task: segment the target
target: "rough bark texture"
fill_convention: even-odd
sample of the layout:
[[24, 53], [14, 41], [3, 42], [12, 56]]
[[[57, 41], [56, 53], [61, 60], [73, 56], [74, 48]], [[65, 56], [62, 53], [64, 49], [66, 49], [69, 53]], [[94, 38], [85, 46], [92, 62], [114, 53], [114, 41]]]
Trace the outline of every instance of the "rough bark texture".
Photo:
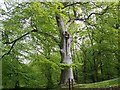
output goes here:
[[[57, 23], [60, 31], [61, 43], [60, 47], [61, 57], [61, 63], [66, 64], [72, 64], [72, 59], [70, 49], [70, 45], [72, 41], [72, 38], [68, 32], [64, 25], [64, 21], [62, 20], [60, 16], [56, 16]], [[66, 66], [62, 67], [64, 68], [61, 72], [61, 82], [59, 83], [64, 84], [69, 82], [68, 79], [69, 81], [70, 79], [70, 83], [73, 79], [73, 74], [72, 67], [70, 66]]]

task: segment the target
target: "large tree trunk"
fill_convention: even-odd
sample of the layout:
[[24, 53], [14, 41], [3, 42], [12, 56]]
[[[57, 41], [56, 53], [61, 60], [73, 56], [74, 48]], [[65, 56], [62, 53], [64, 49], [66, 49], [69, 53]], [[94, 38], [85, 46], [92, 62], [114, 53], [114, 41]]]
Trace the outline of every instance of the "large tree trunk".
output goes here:
[[72, 64], [72, 59], [70, 49], [70, 45], [72, 41], [72, 38], [68, 32], [64, 25], [64, 22], [60, 16], [56, 16], [57, 23], [60, 31], [61, 43], [60, 47], [61, 59], [61, 63], [65, 64], [63, 67], [63, 70], [61, 72], [61, 79], [60, 83], [63, 84], [68, 83], [70, 79], [70, 83], [73, 79], [73, 74], [72, 67], [68, 65], [65, 65], [68, 64]]

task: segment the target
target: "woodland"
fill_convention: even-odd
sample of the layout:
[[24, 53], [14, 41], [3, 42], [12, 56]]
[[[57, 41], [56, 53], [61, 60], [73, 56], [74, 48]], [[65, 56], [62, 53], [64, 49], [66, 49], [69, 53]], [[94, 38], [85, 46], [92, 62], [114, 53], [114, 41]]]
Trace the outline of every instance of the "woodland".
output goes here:
[[[74, 87], [80, 88], [86, 86], [93, 88], [97, 85], [99, 85], [95, 87], [100, 87], [102, 81], [104, 83], [102, 87], [115, 87], [120, 86], [120, 58], [119, 60], [120, 54], [120, 20], [119, 16], [120, 16], [120, 2], [94, 2], [90, 1], [86, 2], [77, 2], [73, 1], [69, 2], [57, 2], [59, 1], [51, 2], [30, 1], [24, 2], [16, 2], [8, 0], [4, 2], [4, 8], [0, 6], [0, 73], [1, 80], [0, 83], [0, 88], [8, 89], [13, 88], [33, 88], [31, 89], [37, 88], [40, 90], [44, 89], [45, 90], [57, 90], [58, 88], [69, 87], [69, 84], [73, 84], [73, 88]], [[81, 90], [79, 89], [68, 89], [71, 90]]]

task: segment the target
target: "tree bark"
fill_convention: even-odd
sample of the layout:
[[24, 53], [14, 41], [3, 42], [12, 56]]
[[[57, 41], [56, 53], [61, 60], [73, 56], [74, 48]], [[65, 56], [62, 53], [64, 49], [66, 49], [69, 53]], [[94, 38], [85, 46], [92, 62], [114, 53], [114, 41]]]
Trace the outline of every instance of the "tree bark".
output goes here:
[[[71, 63], [72, 65], [72, 58], [70, 50], [70, 45], [72, 41], [72, 38], [68, 32], [66, 27], [64, 26], [64, 22], [62, 18], [60, 16], [56, 16], [57, 23], [60, 31], [60, 36], [61, 40], [60, 49], [61, 59], [61, 63], [65, 64], [63, 67], [63, 68], [61, 72], [61, 77], [60, 84], [62, 84], [69, 83], [69, 79], [71, 83], [72, 79], [73, 81], [73, 71], [71, 66], [69, 66]], [[68, 64], [68, 67], [67, 65]]]

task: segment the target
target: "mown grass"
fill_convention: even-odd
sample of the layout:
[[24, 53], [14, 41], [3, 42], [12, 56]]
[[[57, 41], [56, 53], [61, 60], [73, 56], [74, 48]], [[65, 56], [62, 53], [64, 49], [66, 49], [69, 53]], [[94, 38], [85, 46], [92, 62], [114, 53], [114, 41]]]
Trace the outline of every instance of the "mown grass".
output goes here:
[[120, 86], [120, 78], [115, 78], [117, 79], [113, 79], [99, 82], [87, 84], [77, 84], [73, 86], [76, 88], [102, 88], [111, 87], [115, 87]]

